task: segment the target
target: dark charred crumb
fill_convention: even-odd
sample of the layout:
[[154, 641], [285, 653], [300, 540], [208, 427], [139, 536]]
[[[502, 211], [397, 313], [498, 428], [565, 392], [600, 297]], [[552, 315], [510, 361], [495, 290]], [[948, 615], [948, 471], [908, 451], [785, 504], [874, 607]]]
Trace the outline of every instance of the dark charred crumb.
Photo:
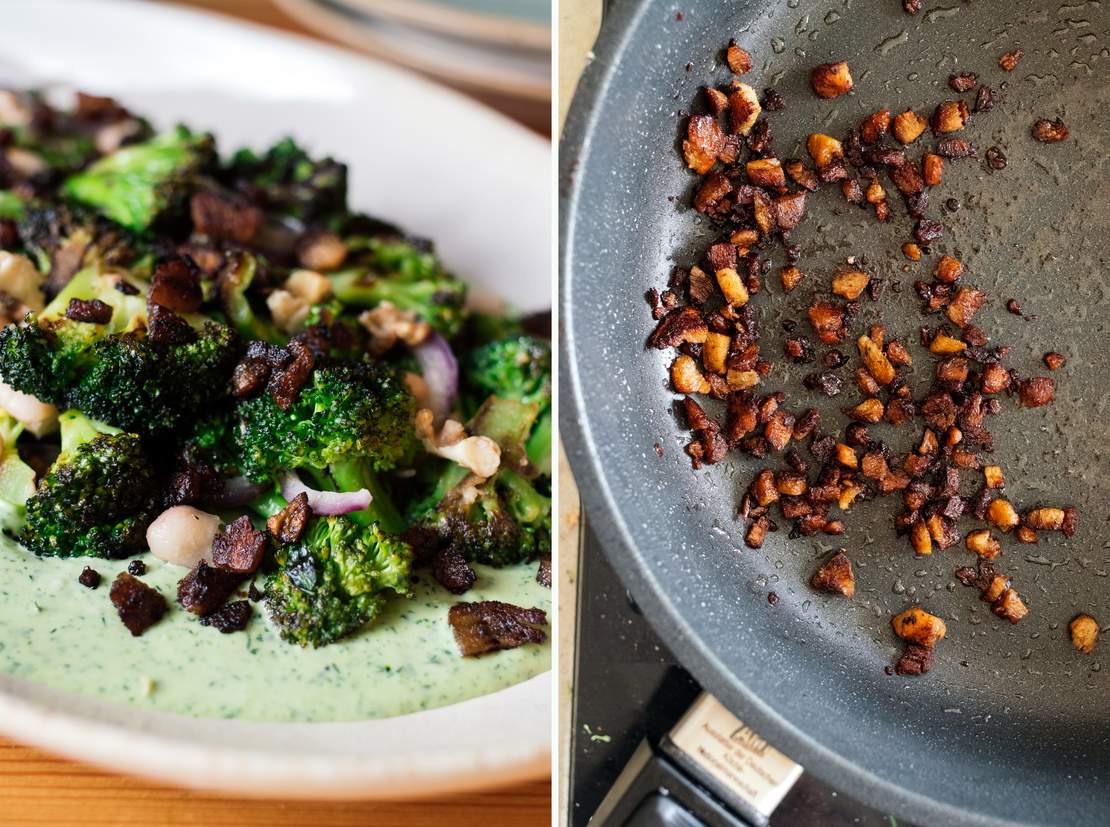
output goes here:
[[252, 615], [252, 610], [249, 600], [237, 600], [229, 603], [208, 615], [201, 617], [199, 622], [203, 625], [215, 627], [222, 635], [245, 630]]
[[1006, 306], [1007, 311], [1011, 314], [1021, 316], [1023, 312], [1020, 303], [1015, 299], [1012, 298], [1007, 301]]
[[139, 577], [146, 574], [146, 564], [141, 560], [136, 559], [131, 561], [130, 561], [127, 567], [127, 571], [131, 576]]
[[193, 313], [200, 309], [203, 299], [199, 270], [191, 257], [175, 255], [158, 260], [152, 275], [148, 296], [148, 303], [159, 305], [176, 313]]
[[1054, 371], [1058, 369], [1064, 365], [1066, 361], [1064, 355], [1054, 351], [1044, 353], [1043, 361], [1047, 368]]
[[81, 585], [93, 590], [97, 588], [101, 580], [101, 575], [95, 570], [90, 567], [86, 566], [82, 570], [77, 580]]
[[531, 643], [542, 644], [547, 638], [546, 632], [537, 627], [547, 625], [546, 613], [536, 608], [527, 609], [497, 601], [484, 601], [476, 603], [459, 603], [449, 609], [448, 618], [461, 654], [465, 657], [475, 656], [494, 651], [514, 648]]
[[678, 22], [682, 22], [684, 19], [684, 13], [680, 10], [675, 12], [675, 20]]
[[994, 93], [990, 86], [983, 85], [977, 90], [975, 102], [973, 108], [973, 113], [983, 113], [991, 111], [994, 107], [995, 103]]
[[271, 371], [271, 366], [264, 358], [248, 355], [236, 365], [231, 378], [231, 388], [233, 396], [243, 398], [251, 396], [258, 392], [265, 386], [269, 379]]
[[260, 602], [265, 596], [265, 592], [257, 588], [253, 580], [248, 587], [248, 597], [251, 602]]
[[462, 594], [471, 588], [478, 578], [476, 573], [460, 550], [448, 547], [439, 550], [432, 561], [431, 566], [433, 578], [448, 591], [454, 594]]
[[657, 442], [653, 444], [653, 449], [658, 457], [662, 458], [664, 455], [664, 451], [663, 446]]
[[923, 6], [923, 0], [902, 0], [902, 5], [905, 12], [911, 15], [915, 15], [920, 11]]
[[1035, 377], [1019, 382], [1019, 394], [1022, 405], [1029, 408], [1040, 407], [1051, 403], [1054, 397], [1055, 383], [1051, 377]]
[[159, 592], [136, 578], [124, 572], [119, 574], [113, 582], [110, 591], [110, 600], [115, 607], [121, 620], [133, 636], [140, 636], [147, 629], [161, 619], [167, 609], [166, 600]]
[[832, 348], [822, 354], [821, 361], [822, 365], [829, 369], [836, 369], [841, 367], [847, 363], [848, 357], [838, 349]]
[[195, 231], [215, 241], [225, 241], [240, 244], [249, 243], [255, 236], [263, 223], [264, 215], [261, 209], [251, 204], [244, 198], [212, 192], [203, 191], [195, 194], [190, 201], [190, 211]]
[[662, 318], [648, 340], [648, 345], [658, 349], [673, 348], [685, 342], [703, 343], [709, 330], [703, 317], [695, 308], [688, 306], [674, 309]]
[[843, 380], [835, 374], [826, 372], [807, 374], [803, 379], [803, 383], [805, 387], [811, 390], [816, 390], [830, 398], [839, 395], [843, 388]]
[[[212, 564], [217, 568], [238, 574], [253, 574], [261, 564], [267, 542], [266, 535], [254, 528], [249, 518], [244, 514], [231, 522], [214, 538], [211, 551]], [[303, 504], [307, 511], [307, 497]]]
[[773, 606], [778, 603], [779, 598], [776, 592], [772, 591], [767, 594], [767, 601], [769, 605]]
[[938, 140], [936, 147], [936, 153], [941, 156], [947, 158], [961, 158], [972, 157], [976, 155], [976, 150], [969, 140], [961, 138], [948, 137]]
[[106, 324], [112, 319], [113, 307], [98, 299], [84, 300], [74, 298], [70, 300], [65, 312], [66, 318], [79, 322], [101, 325]]
[[985, 160], [987, 167], [993, 170], [1001, 170], [1005, 168], [1007, 164], [1007, 158], [1000, 148], [996, 146], [991, 146], [986, 151], [985, 156]]
[[291, 500], [282, 511], [269, 517], [267, 521], [267, 526], [270, 532], [280, 544], [296, 543], [303, 533], [310, 515], [310, 511], [307, 494], [303, 491]]
[[948, 82], [949, 87], [954, 91], [962, 93], [970, 90], [977, 83], [977, 75], [973, 72], [963, 72], [949, 75]]
[[999, 67], [1008, 72], [1013, 71], [1024, 55], [1024, 50], [1019, 48], [1002, 54], [999, 58], [998, 63]]
[[202, 559], [188, 574], [179, 581], [177, 589], [177, 601], [187, 611], [200, 617], [216, 610], [233, 594], [245, 578], [240, 574], [211, 566]]
[[273, 371], [267, 384], [267, 390], [275, 403], [281, 410], [288, 411], [299, 397], [300, 391], [309, 380], [314, 366], [314, 358], [311, 350], [307, 344], [295, 338], [285, 347], [291, 359], [286, 365]]
[[1069, 131], [1060, 118], [1056, 118], [1053, 122], [1046, 119], [1040, 119], [1035, 122], [1031, 129], [1031, 133], [1034, 139], [1043, 143], [1053, 143], [1065, 140], [1069, 135]]
[[903, 676], [919, 676], [930, 671], [934, 662], [934, 650], [918, 644], [912, 643], [907, 645], [895, 668], [897, 674]]
[[184, 344], [191, 342], [196, 338], [196, 330], [182, 317], [161, 305], [150, 303], [148, 307], [147, 321], [148, 337], [152, 342], [171, 345]]
[[683, 407], [688, 425], [697, 434], [700, 450], [691, 456], [696, 460], [708, 464], [715, 464], [724, 458], [728, 451], [728, 445], [718, 424], [707, 416], [703, 408], [691, 397], [687, 396], [683, 399]]
[[925, 245], [929, 245], [938, 240], [943, 235], [943, 227], [937, 222], [930, 219], [922, 218], [915, 223], [913, 234], [916, 241], [920, 244]]
[[855, 591], [855, 580], [850, 561], [844, 549], [840, 549], [816, 571], [811, 580], [811, 586], [816, 590], [851, 598]]
[[764, 90], [761, 105], [764, 110], [773, 112], [782, 111], [786, 108], [785, 100], [781, 94], [773, 88], [768, 87]]
[[540, 584], [548, 588], [552, 588], [552, 559], [550, 555], [542, 555], [539, 559], [536, 580]]
[[944, 205], [946, 211], [951, 213], [958, 212], [962, 205], [958, 199], [954, 197], [951, 197], [945, 200]]

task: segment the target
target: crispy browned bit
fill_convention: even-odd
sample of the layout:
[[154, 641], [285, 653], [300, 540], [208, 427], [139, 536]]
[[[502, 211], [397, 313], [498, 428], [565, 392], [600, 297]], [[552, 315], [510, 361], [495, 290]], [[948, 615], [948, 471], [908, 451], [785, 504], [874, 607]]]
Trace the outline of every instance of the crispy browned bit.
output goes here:
[[731, 340], [729, 336], [714, 332], [710, 332], [705, 343], [702, 348], [702, 361], [707, 372], [718, 374], [724, 374], [726, 370], [726, 361]]
[[811, 586], [816, 590], [851, 598], [855, 591], [855, 580], [850, 560], [844, 549], [840, 549], [814, 573], [811, 579]]
[[713, 170], [703, 181], [694, 197], [694, 207], [698, 212], [707, 213], [716, 213], [718, 209], [727, 210], [732, 204], [726, 200], [733, 188], [730, 179], [721, 172]]
[[914, 239], [919, 243], [924, 245], [928, 245], [938, 240], [943, 233], [943, 228], [938, 222], [928, 219], [923, 218], [918, 220], [915, 224], [913, 232]]
[[945, 134], [961, 130], [965, 125], [970, 113], [967, 105], [963, 100], [957, 101], [944, 101], [937, 106], [932, 116], [931, 123], [934, 134]]
[[179, 581], [177, 589], [177, 602], [191, 614], [206, 615], [223, 605], [244, 580], [244, 575], [212, 566], [202, 559], [188, 574]]
[[917, 521], [910, 526], [910, 536], [911, 546], [916, 554], [923, 556], [932, 554], [932, 539], [931, 534], [925, 523], [921, 521]]
[[763, 93], [762, 106], [768, 111], [783, 111], [786, 107], [785, 100], [779, 92], [772, 88], [766, 88]]
[[451, 547], [439, 549], [431, 562], [430, 568], [433, 578], [445, 589], [453, 594], [462, 594], [471, 588], [478, 579], [476, 572], [470, 566], [461, 550]]
[[294, 543], [299, 540], [306, 526], [310, 512], [307, 493], [301, 492], [289, 502], [284, 509], [268, 518], [267, 527], [280, 544]]
[[931, 187], [940, 184], [943, 176], [944, 160], [941, 156], [931, 153], [927, 153], [923, 156], [922, 163], [922, 177], [925, 184]]
[[165, 598], [156, 590], [126, 572], [121, 572], [116, 578], [111, 587], [109, 596], [121, 620], [133, 636], [140, 636], [148, 628], [157, 622], [165, 613], [167, 607]]
[[1084, 654], [1091, 654], [1095, 648], [1100, 629], [1097, 621], [1088, 614], [1083, 613], [1078, 615], [1069, 622], [1069, 631], [1072, 644], [1076, 649]]
[[892, 622], [895, 633], [904, 640], [932, 649], [946, 635], [946, 625], [940, 618], [926, 612], [918, 606], [914, 606], [893, 617]]
[[947, 316], [955, 324], [960, 327], [967, 326], [986, 300], [987, 296], [985, 292], [969, 288], [960, 288], [950, 302], [947, 308]]
[[262, 389], [265, 385], [269, 378], [271, 368], [269, 363], [264, 359], [256, 356], [247, 356], [236, 366], [232, 374], [231, 385], [233, 396], [241, 398], [250, 396]]
[[935, 354], [951, 354], [963, 352], [967, 347], [966, 343], [944, 333], [940, 333], [933, 338], [929, 346], [929, 350]]
[[996, 465], [988, 465], [983, 468], [984, 484], [989, 489], [996, 489], [1004, 487], [1005, 483], [1003, 472], [1001, 467]]
[[752, 69], [752, 61], [749, 53], [735, 42], [735, 40], [730, 40], [726, 52], [726, 61], [731, 71], [738, 75], [743, 75]]
[[228, 634], [244, 630], [248, 624], [252, 613], [250, 602], [245, 599], [228, 603], [210, 614], [203, 617], [199, 621], [201, 625], [215, 627], [221, 634]]
[[1054, 397], [1055, 383], [1051, 377], [1035, 377], [1018, 382], [1019, 396], [1022, 406], [1030, 408], [1040, 407], [1051, 403]]
[[701, 462], [714, 464], [722, 460], [728, 451], [728, 445], [721, 433], [719, 425], [707, 416], [704, 410], [694, 399], [686, 396], [683, 400], [683, 409], [689, 427], [696, 433], [697, 442], [688, 447], [687, 452], [693, 458], [695, 468], [700, 467]]
[[979, 113], [991, 111], [994, 106], [994, 94], [992, 89], [988, 86], [982, 84], [977, 91], [975, 103], [973, 109], [974, 113]]
[[748, 161], [745, 168], [748, 179], [753, 185], [777, 189], [785, 187], [785, 175], [779, 160], [775, 158], [764, 158]]
[[810, 79], [812, 90], [821, 98], [830, 99], [849, 92], [853, 87], [853, 81], [846, 60], [832, 63], [821, 64], [811, 70]]
[[1064, 365], [1066, 360], [1063, 354], [1053, 351], [1051, 351], [1044, 354], [1043, 361], [1047, 368], [1054, 371], [1058, 369]]
[[835, 344], [843, 340], [847, 334], [847, 330], [845, 326], [845, 309], [843, 305], [822, 301], [817, 301], [807, 309], [807, 313], [810, 323], [822, 343], [827, 344]]
[[730, 85], [730, 90], [728, 94], [729, 110], [729, 119], [731, 132], [738, 135], [747, 135], [758, 119], [761, 112], [761, 105], [753, 87], [738, 81], [733, 81]]
[[736, 270], [732, 268], [722, 268], [715, 273], [717, 283], [726, 302], [733, 307], [741, 307], [749, 301], [749, 292], [743, 280]]
[[1024, 51], [1019, 48], [1012, 51], [1006, 52], [999, 57], [998, 64], [1002, 69], [1008, 72], [1013, 70], [1024, 55]]
[[[257, 570], [261, 562], [266, 546], [266, 536], [254, 528], [248, 516], [242, 515], [229, 524], [214, 538], [211, 551], [211, 559], [214, 566], [221, 569], [242, 574], [250, 574]], [[304, 505], [307, 510], [307, 496]]]
[[1008, 300], [1007, 299], [1006, 308], [1009, 313], [1020, 316], [1023, 312], [1020, 303], [1015, 299], [1012, 298]]
[[833, 278], [831, 288], [833, 293], [850, 301], [857, 299], [867, 287], [870, 280], [867, 274], [858, 270], [848, 270], [837, 273]]
[[761, 547], [772, 524], [768, 517], [764, 515], [757, 518], [749, 527], [745, 535], [745, 543], [749, 548], [756, 549]]
[[911, 110], [907, 110], [893, 117], [892, 130], [897, 140], [904, 144], [909, 144], [916, 140], [925, 130], [928, 126], [928, 120]]
[[780, 496], [775, 480], [774, 473], [771, 469], [763, 469], [756, 477], [751, 486], [750, 490], [757, 503], [762, 507], [766, 507], [778, 501]]
[[550, 555], [541, 555], [539, 558], [536, 579], [537, 582], [548, 588], [552, 588], [552, 559]]
[[660, 349], [676, 347], [684, 343], [703, 344], [708, 337], [708, 327], [702, 315], [693, 307], [686, 306], [673, 310], [661, 319], [648, 341], [649, 346]]
[[[904, 650], [895, 667], [896, 674], [903, 676], [919, 676], [930, 671], [934, 663], [934, 649], [911, 643]], [[906, 0], [907, 3], [912, 2], [916, 3], [919, 9], [921, 0]]]
[[831, 136], [819, 133], [811, 133], [807, 140], [807, 148], [816, 165], [820, 169], [828, 167], [836, 161], [843, 159], [844, 155], [842, 143]]
[[1078, 512], [1073, 506], [1065, 508], [1043, 508], [1035, 509], [1027, 513], [1023, 520], [1026, 527], [1035, 530], [1060, 530], [1067, 538], [1073, 535], [1077, 526]]
[[935, 272], [935, 276], [937, 280], [945, 284], [951, 284], [956, 282], [961, 276], [963, 269], [963, 264], [956, 259], [948, 255], [943, 255], [939, 260]]
[[784, 292], [788, 293], [794, 290], [803, 277], [803, 273], [796, 267], [791, 266], [783, 268], [780, 274], [782, 285]]
[[311, 348], [302, 340], [294, 337], [285, 348], [289, 358], [284, 365], [273, 370], [267, 384], [267, 390], [276, 405], [283, 411], [288, 411], [299, 397], [301, 390], [310, 378], [314, 367], [314, 359]]
[[818, 189], [819, 185], [819, 181], [816, 174], [813, 170], [806, 166], [804, 162], [797, 160], [786, 161], [784, 165], [786, 172], [798, 185], [809, 191], [814, 191]]
[[695, 115], [690, 118], [687, 131], [687, 138], [682, 142], [687, 165], [698, 174], [705, 174], [712, 168], [725, 146], [725, 135], [714, 117], [707, 115]]
[[936, 145], [936, 153], [946, 158], [960, 158], [971, 157], [975, 155], [976, 151], [973, 145], [968, 140], [961, 138], [947, 137], [939, 140]]
[[196, 331], [184, 318], [160, 305], [156, 304], [148, 304], [147, 321], [147, 335], [150, 340], [157, 343], [173, 345], [189, 343], [196, 338]]
[[864, 335], [859, 337], [857, 343], [861, 358], [867, 370], [879, 385], [888, 385], [894, 380], [896, 372], [888, 357], [870, 336]]
[[923, 0], [902, 0], [902, 5], [905, 12], [911, 15], [917, 14], [923, 6]]
[[987, 520], [993, 525], [1004, 533], [1008, 532], [1019, 524], [1020, 518], [1010, 502], [1004, 499], [999, 498], [992, 501], [988, 507], [987, 514]]
[[776, 487], [781, 495], [789, 497], [800, 497], [805, 493], [808, 487], [808, 483], [805, 475], [797, 473], [791, 473], [783, 472], [776, 476]]
[[458, 603], [448, 610], [448, 621], [452, 628], [457, 646], [464, 657], [476, 656], [494, 651], [510, 649], [531, 643], [542, 644], [547, 638], [546, 632], [537, 627], [547, 625], [547, 613], [537, 608], [527, 609], [498, 601], [484, 601], [472, 603]]
[[891, 123], [891, 113], [889, 109], [883, 109], [865, 117], [860, 126], [860, 137], [865, 144], [877, 144], [889, 130]]
[[720, 116], [728, 109], [728, 102], [727, 95], [718, 89], [710, 86], [705, 88], [706, 97], [709, 104], [715, 115]]
[[755, 230], [746, 228], [735, 231], [730, 237], [730, 243], [739, 248], [746, 249], [755, 245], [759, 240], [759, 233]]
[[65, 311], [65, 317], [74, 321], [99, 325], [108, 323], [111, 319], [113, 312], [113, 307], [98, 299], [86, 300], [72, 298]]
[[190, 212], [195, 231], [213, 241], [223, 241], [245, 244], [250, 242], [255, 237], [263, 223], [264, 217], [263, 211], [239, 196], [229, 195], [208, 191], [202, 191], [194, 194], [190, 202]]
[[985, 161], [989, 169], [997, 171], [1004, 169], [1008, 163], [1005, 155], [999, 147], [995, 146], [990, 146], [985, 153]]
[[148, 302], [178, 313], [190, 313], [198, 311], [203, 300], [199, 271], [191, 258], [183, 256], [172, 256], [160, 260], [155, 266], [148, 295]]
[[1036, 544], [1038, 541], [1038, 536], [1035, 531], [1025, 526], [1019, 526], [1014, 533], [1015, 539], [1024, 544]]
[[1009, 372], [998, 363], [990, 363], [984, 366], [981, 378], [981, 388], [984, 393], [991, 394], [996, 394], [1004, 391], [1009, 388], [1011, 380]]
[[1038, 119], [1033, 125], [1031, 129], [1031, 134], [1037, 141], [1045, 143], [1053, 143], [1065, 140], [1069, 135], [1069, 131], [1060, 118], [1056, 118], [1053, 122], [1046, 119]]
[[298, 260], [303, 267], [319, 272], [329, 272], [339, 269], [345, 261], [348, 254], [347, 244], [335, 233], [321, 228], [305, 233], [297, 243], [296, 250]]
[[800, 224], [805, 212], [805, 192], [796, 192], [777, 196], [774, 201], [775, 216], [779, 229], [785, 233], [791, 231]]
[[968, 550], [973, 552], [984, 558], [991, 559], [997, 556], [1001, 550], [1001, 542], [991, 534], [989, 530], [983, 529], [970, 532], [965, 539]]
[[726, 381], [729, 389], [734, 391], [743, 390], [753, 387], [760, 383], [760, 375], [758, 371], [745, 369], [734, 368], [730, 367], [727, 372], [726, 377]]
[[96, 589], [100, 583], [101, 575], [95, 570], [86, 565], [82, 570], [78, 578], [78, 582], [82, 585], [90, 589]]
[[973, 72], [963, 72], [956, 74], [951, 74], [948, 79], [948, 85], [954, 91], [962, 93], [970, 90], [977, 83], [977, 75]]
[[911, 242], [907, 242], [902, 245], [902, 252], [907, 258], [913, 261], [919, 261], [922, 255], [920, 247], [915, 243]]
[[855, 372], [855, 376], [857, 385], [862, 393], [868, 396], [875, 396], [879, 394], [881, 389], [878, 383], [865, 368], [858, 368]]
[[883, 403], [877, 398], [867, 399], [855, 406], [845, 411], [846, 415], [857, 421], [868, 423], [874, 423], [878, 422], [883, 418], [884, 408]]
[[992, 603], [992, 612], [1014, 624], [1019, 622], [1028, 614], [1028, 610], [1015, 589], [1008, 588]]

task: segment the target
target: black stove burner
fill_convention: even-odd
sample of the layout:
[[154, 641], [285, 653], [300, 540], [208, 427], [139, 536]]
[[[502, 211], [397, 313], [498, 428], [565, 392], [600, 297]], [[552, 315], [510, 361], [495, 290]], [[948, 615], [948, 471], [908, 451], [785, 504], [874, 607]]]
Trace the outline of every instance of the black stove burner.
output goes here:
[[[577, 632], [569, 793], [571, 827], [585, 826], [645, 737], [656, 746], [698, 696], [700, 688], [655, 635], [609, 565], [597, 539], [584, 519], [584, 541], [579, 555]], [[769, 819], [772, 827], [909, 827], [906, 823], [872, 809], [839, 793], [805, 772]], [[660, 813], [672, 804], [650, 799], [628, 824], [654, 823], [689, 824], [674, 814], [645, 823], [645, 812]]]

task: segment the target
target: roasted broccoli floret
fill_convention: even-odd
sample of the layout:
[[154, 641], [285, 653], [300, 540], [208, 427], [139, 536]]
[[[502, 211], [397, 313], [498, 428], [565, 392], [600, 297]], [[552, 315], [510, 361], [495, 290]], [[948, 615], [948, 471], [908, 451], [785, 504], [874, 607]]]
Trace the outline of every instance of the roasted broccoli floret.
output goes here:
[[210, 169], [215, 158], [214, 143], [210, 135], [193, 133], [181, 126], [141, 143], [127, 146], [97, 161], [86, 169], [67, 178], [61, 188], [65, 195], [98, 211], [127, 228], [136, 231], [144, 231], [161, 219], [179, 214], [197, 185], [197, 176]]
[[276, 554], [277, 570], [266, 579], [265, 597], [269, 615], [287, 642], [316, 647], [327, 645], [353, 633], [376, 617], [392, 594], [408, 595], [410, 586], [411, 549], [403, 540], [386, 534], [376, 525], [361, 525], [346, 516], [315, 517], [299, 542], [281, 547]]
[[524, 335], [519, 335], [492, 341], [477, 347], [467, 353], [462, 361], [461, 376], [473, 411], [490, 395], [536, 404], [545, 410], [551, 403], [551, 348], [547, 341]]
[[250, 149], [242, 149], [235, 153], [225, 171], [225, 177], [233, 187], [266, 209], [305, 221], [345, 211], [347, 198], [347, 167], [329, 157], [313, 160], [292, 138], [286, 137], [275, 144], [260, 156]]
[[464, 468], [451, 464], [443, 467], [430, 494], [415, 506], [410, 517], [415, 527], [410, 536], [429, 554], [444, 548], [455, 550], [470, 560], [497, 566], [519, 563], [551, 550], [551, 500], [537, 489], [525, 474], [536, 476], [536, 470], [527, 463], [524, 440], [533, 429], [537, 411], [537, 405], [491, 397], [468, 425], [468, 432], [487, 436], [497, 441], [502, 451], [501, 467], [492, 478], [476, 484]]
[[19, 539], [28, 549], [40, 556], [117, 558], [129, 556], [145, 549], [145, 530], [155, 515], [157, 484], [139, 438], [94, 421], [75, 411], [67, 411], [60, 416], [61, 453], [49, 472], [26, 503], [26, 523]]
[[[146, 300], [141, 294], [131, 295], [116, 289], [122, 284], [130, 290], [134, 287], [115, 274], [107, 274], [94, 266], [80, 271], [43, 311], [24, 325], [9, 325], [0, 332], [0, 376], [15, 389], [56, 405], [64, 405], [67, 392], [93, 363], [93, 349], [96, 344], [114, 333], [134, 328], [146, 320]], [[110, 321], [102, 325], [66, 319], [65, 313], [71, 299], [101, 300], [112, 309]]]
[[168, 345], [155, 343], [141, 333], [125, 333], [106, 337], [95, 344], [90, 355], [90, 365], [83, 375], [66, 393], [66, 403], [95, 418], [107, 421], [126, 430], [149, 434], [167, 432], [176, 429], [226, 396], [226, 386], [240, 351], [238, 337], [226, 326], [207, 320], [191, 342]]
[[355, 517], [364, 522], [379, 521], [386, 531], [397, 532], [404, 527], [376, 473], [392, 469], [414, 454], [415, 438], [412, 424], [415, 402], [398, 373], [387, 366], [364, 363], [342, 362], [318, 367], [289, 410], [283, 411], [267, 393], [242, 401], [237, 408], [243, 474], [259, 481], [276, 476], [283, 468], [306, 472], [313, 487], [335, 490], [369, 489], [375, 498], [368, 511]]
[[397, 239], [388, 239], [355, 237], [348, 239], [351, 268], [330, 275], [335, 296], [342, 304], [357, 308], [373, 307], [385, 302], [414, 313], [425, 320], [438, 332], [450, 339], [457, 334], [465, 320], [466, 285], [456, 277], [446, 271], [434, 253], [418, 244]]

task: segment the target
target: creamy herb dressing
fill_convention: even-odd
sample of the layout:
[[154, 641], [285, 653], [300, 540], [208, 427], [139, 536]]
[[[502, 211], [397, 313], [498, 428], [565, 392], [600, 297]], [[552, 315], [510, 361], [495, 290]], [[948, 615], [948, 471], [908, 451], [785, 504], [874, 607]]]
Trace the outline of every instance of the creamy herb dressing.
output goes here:
[[[377, 622], [360, 634], [319, 650], [305, 649], [282, 642], [257, 603], [247, 631], [225, 635], [204, 626], [174, 603], [177, 582], [186, 571], [143, 554], [148, 572], [142, 579], [160, 591], [172, 605], [165, 618], [135, 639], [117, 618], [108, 596], [110, 583], [128, 561], [38, 559], [5, 537], [0, 541], [0, 671], [18, 678], [107, 700], [192, 716], [304, 722], [366, 719], [399, 715], [450, 704], [507, 687], [550, 669], [550, 645], [528, 646], [475, 658], [460, 658], [445, 616], [453, 602], [493, 599], [551, 612], [551, 591], [536, 582], [536, 563], [501, 569], [475, 565], [480, 580], [464, 597], [450, 596], [422, 571], [412, 599], [394, 599]], [[103, 575], [99, 589], [89, 590], [76, 581], [86, 564]]]

